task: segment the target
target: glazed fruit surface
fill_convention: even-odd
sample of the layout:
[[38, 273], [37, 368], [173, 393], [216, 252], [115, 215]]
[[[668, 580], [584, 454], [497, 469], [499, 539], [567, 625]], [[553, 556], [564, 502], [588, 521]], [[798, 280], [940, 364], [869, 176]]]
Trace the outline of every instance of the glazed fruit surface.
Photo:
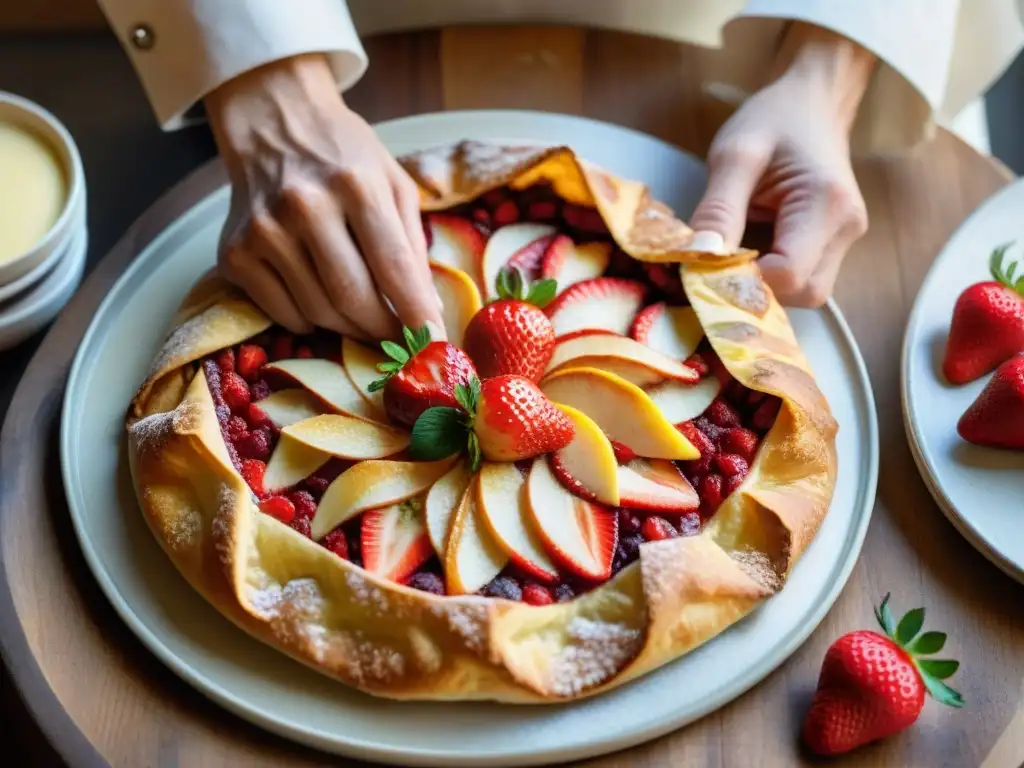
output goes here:
[[[670, 265], [640, 264], [615, 248], [596, 210], [563, 204], [546, 185], [515, 192], [504, 188], [487, 193], [479, 201], [423, 218], [433, 259], [437, 262], [439, 225], [467, 239], [480, 238], [469, 248], [479, 250], [510, 225], [526, 222], [552, 227], [531, 231], [509, 261], [528, 282], [568, 275], [581, 279], [572, 286], [559, 286], [558, 296], [544, 310], [558, 333], [560, 317], [567, 318], [556, 340], [579, 361], [603, 360], [611, 338], [666, 351], [659, 327], [666, 318], [681, 317], [688, 309], [678, 274]], [[616, 465], [636, 476], [651, 477], [697, 495], [692, 508], [638, 495], [622, 498], [617, 506], [594, 503], [603, 516], [602, 545], [610, 548], [610, 576], [636, 561], [643, 543], [674, 537], [696, 535], [727, 497], [743, 483], [763, 438], [773, 425], [780, 406], [780, 399], [749, 389], [732, 379], [704, 339], [672, 368], [659, 371], [658, 383], [700, 388], [716, 393], [700, 414], [675, 424], [675, 428], [701, 454], [697, 459], [652, 462], [638, 457], [628, 445], [612, 439]], [[312, 520], [329, 486], [358, 461], [333, 457], [294, 484], [268, 492], [264, 484], [267, 463], [281, 441], [281, 430], [260, 404], [273, 394], [295, 389], [295, 376], [273, 364], [292, 360], [324, 360], [343, 365], [342, 338], [324, 330], [303, 338], [275, 328], [232, 348], [222, 350], [201, 361], [231, 460], [259, 501], [260, 510], [312, 539]], [[586, 569], [566, 567], [564, 560], [554, 557], [555, 572], [539, 572], [514, 556], [479, 592], [488, 596], [539, 605], [569, 600], [608, 579], [588, 577]], [[324, 548], [358, 565], [381, 559], [379, 510], [367, 510], [341, 523], [318, 540]], [[449, 592], [445, 565], [419, 527], [416, 543], [405, 548], [400, 562], [387, 564], [389, 577], [414, 588], [437, 594]], [[586, 273], [600, 265], [600, 278], [616, 278], [607, 284], [613, 306], [622, 310], [627, 321], [622, 328], [577, 328], [580, 312], [573, 310], [574, 296], [592, 299], [595, 280]], [[560, 452], [545, 457], [560, 485], [591, 502], [594, 495], [560, 465]], [[639, 375], [631, 346], [615, 361], [624, 376]], [[423, 516], [423, 494], [404, 503], [402, 514]], [[525, 483], [532, 461], [516, 462]], [[410, 460], [407, 448], [386, 457]], [[320, 413], [332, 412], [325, 402], [317, 404]], [[558, 344], [548, 371], [559, 360]], [[487, 273], [487, 254], [480, 269]]]

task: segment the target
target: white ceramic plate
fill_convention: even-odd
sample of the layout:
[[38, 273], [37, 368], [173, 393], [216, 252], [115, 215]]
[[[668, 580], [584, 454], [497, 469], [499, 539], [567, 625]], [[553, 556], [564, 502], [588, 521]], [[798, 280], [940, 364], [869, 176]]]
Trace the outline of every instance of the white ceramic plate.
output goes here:
[[[596, 755], [651, 739], [714, 711], [758, 682], [790, 655], [816, 627], [842, 588], [858, 555], [874, 499], [878, 457], [876, 417], [865, 369], [847, 326], [833, 306], [821, 312], [793, 312], [793, 324], [841, 427], [838, 444], [840, 469], [833, 508], [782, 593], [701, 649], [630, 685], [581, 703], [546, 707], [468, 703], [398, 703], [373, 699], [317, 674], [245, 635], [210, 607], [182, 580], [151, 536], [138, 509], [126, 467], [123, 417], [128, 403], [162, 339], [168, 320], [189, 286], [212, 262], [229, 195], [222, 189], [177, 221], [137, 258], [104, 301], [82, 343], [69, 378], [61, 434], [62, 463], [72, 518], [86, 558], [105, 593], [128, 625], [159, 658], [190, 683], [243, 718], [308, 745], [343, 754], [411, 765], [531, 765]], [[575, 118], [517, 112], [427, 115], [378, 126], [386, 143], [397, 153], [463, 138], [573, 144], [582, 155], [620, 174], [649, 181], [655, 195], [686, 214], [692, 208], [705, 181], [700, 162], [657, 140], [620, 128]]]
[[989, 376], [960, 387], [948, 384], [940, 372], [953, 308], [960, 293], [972, 283], [989, 279], [988, 263], [992, 249], [1003, 242], [1017, 241], [1005, 258], [1024, 262], [1024, 181], [1018, 181], [1002, 190], [980, 206], [954, 234], [932, 266], [915, 301], [906, 332], [902, 361], [902, 399], [907, 436], [916, 462], [936, 502], [957, 529], [984, 555], [1015, 579], [1024, 582], [1024, 453], [992, 449], [966, 443], [956, 433], [956, 423], [987, 383]]

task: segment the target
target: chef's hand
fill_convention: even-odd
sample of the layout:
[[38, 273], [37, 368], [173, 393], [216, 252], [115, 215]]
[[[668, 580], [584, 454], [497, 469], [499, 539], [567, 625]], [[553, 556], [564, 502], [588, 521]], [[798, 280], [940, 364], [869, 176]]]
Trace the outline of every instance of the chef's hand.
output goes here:
[[226, 277], [244, 290], [274, 321], [297, 333], [309, 332], [314, 325], [365, 338], [394, 337], [402, 324], [417, 328], [429, 323], [435, 340], [444, 337], [440, 302], [432, 282], [415, 184], [381, 144], [371, 127], [342, 101], [325, 58], [315, 55], [290, 58], [237, 77], [205, 98], [205, 105], [232, 184], [231, 208], [221, 239], [219, 266]]
[[739, 244], [747, 221], [774, 221], [774, 239], [771, 250], [759, 261], [765, 279], [782, 302], [796, 306], [819, 307], [829, 298], [845, 254], [867, 229], [866, 209], [850, 165], [849, 134], [859, 104], [871, 75], [875, 58], [853, 43], [818, 28], [794, 23], [781, 49], [778, 67], [772, 82], [745, 102], [717, 133], [708, 155], [709, 183], [691, 222], [694, 229], [718, 232], [732, 248]]

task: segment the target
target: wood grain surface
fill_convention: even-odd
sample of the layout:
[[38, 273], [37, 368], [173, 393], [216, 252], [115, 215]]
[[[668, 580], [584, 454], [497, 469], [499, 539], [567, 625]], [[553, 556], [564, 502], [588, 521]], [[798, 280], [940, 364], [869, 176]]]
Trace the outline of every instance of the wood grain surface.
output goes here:
[[[838, 766], [977, 766], [1015, 768], [1024, 760], [1024, 716], [1010, 724], [1024, 697], [1024, 588], [999, 572], [958, 535], [933, 503], [917, 473], [904, 436], [899, 397], [900, 344], [912, 301], [929, 265], [959, 221], [1009, 178], [1005, 170], [945, 132], [910, 158], [860, 163], [857, 173], [870, 211], [871, 230], [846, 261], [836, 294], [867, 361], [880, 418], [881, 466], [878, 497], [862, 555], [842, 596], [809, 641], [762, 684], [720, 711], [676, 733], [635, 749], [586, 762], [604, 768], [635, 766], [790, 766], [808, 763], [795, 738], [827, 646], [842, 632], [873, 625], [872, 605], [890, 590], [896, 610], [927, 605], [929, 626], [949, 632], [949, 652], [964, 662], [953, 682], [969, 703], [959, 712], [928, 704], [916, 728], [830, 764]], [[358, 765], [291, 745], [220, 710], [158, 663], [118, 620], [90, 575], [74, 540], [62, 492], [56, 450], [61, 395], [70, 359], [96, 307], [126, 265], [171, 219], [223, 179], [218, 168], [210, 166], [185, 182], [144, 216], [103, 261], [50, 333], [26, 373], [4, 426], [0, 470], [0, 634], [8, 664], [31, 712], [64, 760], [75, 766], [285, 766]], [[641, 129], [696, 153], [704, 150], [727, 111], [696, 87], [707, 66], [702, 53], [664, 42], [615, 34], [567, 29], [514, 29], [400, 34], [370, 41], [371, 72], [348, 99], [371, 121], [432, 110], [502, 106], [571, 112]], [[7, 725], [26, 715], [8, 692], [1, 712]]]

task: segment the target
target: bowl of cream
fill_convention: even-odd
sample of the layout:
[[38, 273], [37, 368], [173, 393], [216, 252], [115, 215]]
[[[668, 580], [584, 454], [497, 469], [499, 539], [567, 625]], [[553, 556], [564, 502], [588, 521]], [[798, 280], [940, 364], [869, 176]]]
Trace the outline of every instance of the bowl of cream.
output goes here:
[[82, 163], [76, 146], [69, 132], [51, 113], [22, 97], [0, 91], [0, 288], [42, 279], [69, 250], [71, 243], [85, 231], [86, 192]]

